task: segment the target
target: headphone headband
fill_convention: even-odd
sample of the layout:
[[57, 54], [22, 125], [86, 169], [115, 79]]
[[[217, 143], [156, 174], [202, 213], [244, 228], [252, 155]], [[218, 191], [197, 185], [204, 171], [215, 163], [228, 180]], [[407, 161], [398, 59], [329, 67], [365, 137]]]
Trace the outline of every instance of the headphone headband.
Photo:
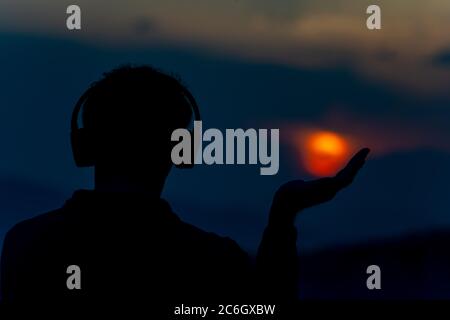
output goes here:
[[[84, 104], [93, 91], [95, 87], [90, 87], [78, 100], [73, 110], [71, 121], [71, 135], [72, 149], [75, 162], [78, 167], [86, 167], [95, 165], [95, 159], [96, 147], [92, 140], [93, 138], [91, 132], [85, 128], [80, 128], [78, 125], [78, 117]], [[201, 121], [199, 109], [195, 100], [191, 93], [184, 87], [178, 84], [180, 91], [191, 107], [194, 117], [194, 121]], [[187, 166], [180, 165], [179, 168], [185, 168], [192, 167], [191, 165]], [[193, 150], [191, 154], [195, 155], [195, 150]]]
[[[90, 87], [90, 88], [86, 90], [77, 102], [73, 110], [71, 120], [71, 128], [72, 132], [73, 132], [79, 129], [78, 122], [78, 118], [82, 108], [85, 102], [93, 90], [94, 87]], [[189, 91], [185, 88], [181, 86], [181, 92], [190, 105], [193, 112], [194, 117], [194, 121], [201, 121], [201, 117], [199, 109], [195, 99]]]
[[195, 99], [192, 95], [186, 88], [182, 87], [182, 92], [185, 98], [187, 98], [188, 101], [190, 105], [194, 115], [194, 121], [201, 121], [201, 117], [200, 113], [199, 108]]

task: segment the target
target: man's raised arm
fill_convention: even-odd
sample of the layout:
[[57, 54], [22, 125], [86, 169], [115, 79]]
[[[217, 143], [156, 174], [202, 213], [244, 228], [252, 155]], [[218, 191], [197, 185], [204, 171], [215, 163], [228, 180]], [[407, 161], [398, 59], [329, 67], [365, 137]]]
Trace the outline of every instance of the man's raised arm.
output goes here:
[[257, 275], [258, 286], [265, 297], [282, 301], [296, 300], [298, 295], [298, 261], [296, 244], [297, 234], [295, 226], [295, 218], [297, 213], [305, 209], [331, 200], [342, 189], [350, 185], [363, 165], [370, 150], [365, 148], [360, 150], [336, 176], [311, 181], [293, 180], [281, 186], [275, 194], [269, 216], [269, 221], [262, 238], [257, 257]]

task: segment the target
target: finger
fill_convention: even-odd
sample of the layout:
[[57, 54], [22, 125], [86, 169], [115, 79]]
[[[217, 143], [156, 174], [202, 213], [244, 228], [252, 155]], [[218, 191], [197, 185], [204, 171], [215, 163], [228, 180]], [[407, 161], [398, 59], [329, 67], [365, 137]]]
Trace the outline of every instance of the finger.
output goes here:
[[348, 163], [336, 176], [344, 185], [345, 186], [351, 183], [358, 172], [364, 164], [368, 154], [369, 154], [370, 150], [369, 148], [363, 148], [354, 155]]
[[351, 172], [359, 170], [365, 162], [366, 158], [370, 151], [371, 150], [367, 148], [363, 148], [354, 155], [347, 164], [345, 168], [341, 171], [346, 171]]
[[360, 150], [351, 158], [346, 167], [353, 168], [362, 166], [364, 164], [368, 154], [369, 154], [370, 150], [369, 148], [364, 148]]

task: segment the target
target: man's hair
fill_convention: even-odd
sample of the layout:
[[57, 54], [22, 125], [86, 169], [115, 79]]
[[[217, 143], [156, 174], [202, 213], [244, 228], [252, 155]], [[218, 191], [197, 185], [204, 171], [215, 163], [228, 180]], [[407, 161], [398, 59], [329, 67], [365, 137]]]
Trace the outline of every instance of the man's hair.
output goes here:
[[108, 130], [113, 128], [132, 129], [140, 129], [140, 125], [156, 129], [185, 127], [189, 124], [192, 114], [192, 110], [184, 94], [186, 88], [179, 79], [148, 66], [131, 66], [127, 65], [105, 73], [102, 79], [92, 84], [90, 93], [83, 109], [82, 118], [84, 127], [94, 130]]
[[89, 95], [85, 102], [82, 114], [83, 126], [89, 130], [95, 143], [97, 155], [109, 161], [124, 159], [134, 159], [141, 156], [145, 149], [164, 154], [164, 158], [170, 157], [170, 150], [173, 143], [169, 140], [174, 129], [188, 127], [192, 116], [192, 108], [186, 97], [186, 89], [180, 81], [174, 76], [169, 75], [148, 66], [123, 66], [105, 74], [102, 79], [92, 84]]

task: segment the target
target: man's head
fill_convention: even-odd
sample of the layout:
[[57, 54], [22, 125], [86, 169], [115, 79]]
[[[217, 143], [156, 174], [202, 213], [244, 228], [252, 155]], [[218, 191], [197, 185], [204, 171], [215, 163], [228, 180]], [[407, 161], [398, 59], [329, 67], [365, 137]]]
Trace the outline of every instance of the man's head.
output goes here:
[[186, 88], [175, 78], [147, 66], [133, 67], [126, 67], [119, 68], [105, 74], [103, 78], [92, 85], [90, 89], [82, 110], [82, 121], [91, 143], [95, 169], [105, 175], [115, 175], [129, 179], [145, 179], [164, 180], [169, 172], [172, 163], [170, 157], [172, 144], [170, 139], [173, 130], [188, 126], [192, 115], [192, 108], [186, 98]]

